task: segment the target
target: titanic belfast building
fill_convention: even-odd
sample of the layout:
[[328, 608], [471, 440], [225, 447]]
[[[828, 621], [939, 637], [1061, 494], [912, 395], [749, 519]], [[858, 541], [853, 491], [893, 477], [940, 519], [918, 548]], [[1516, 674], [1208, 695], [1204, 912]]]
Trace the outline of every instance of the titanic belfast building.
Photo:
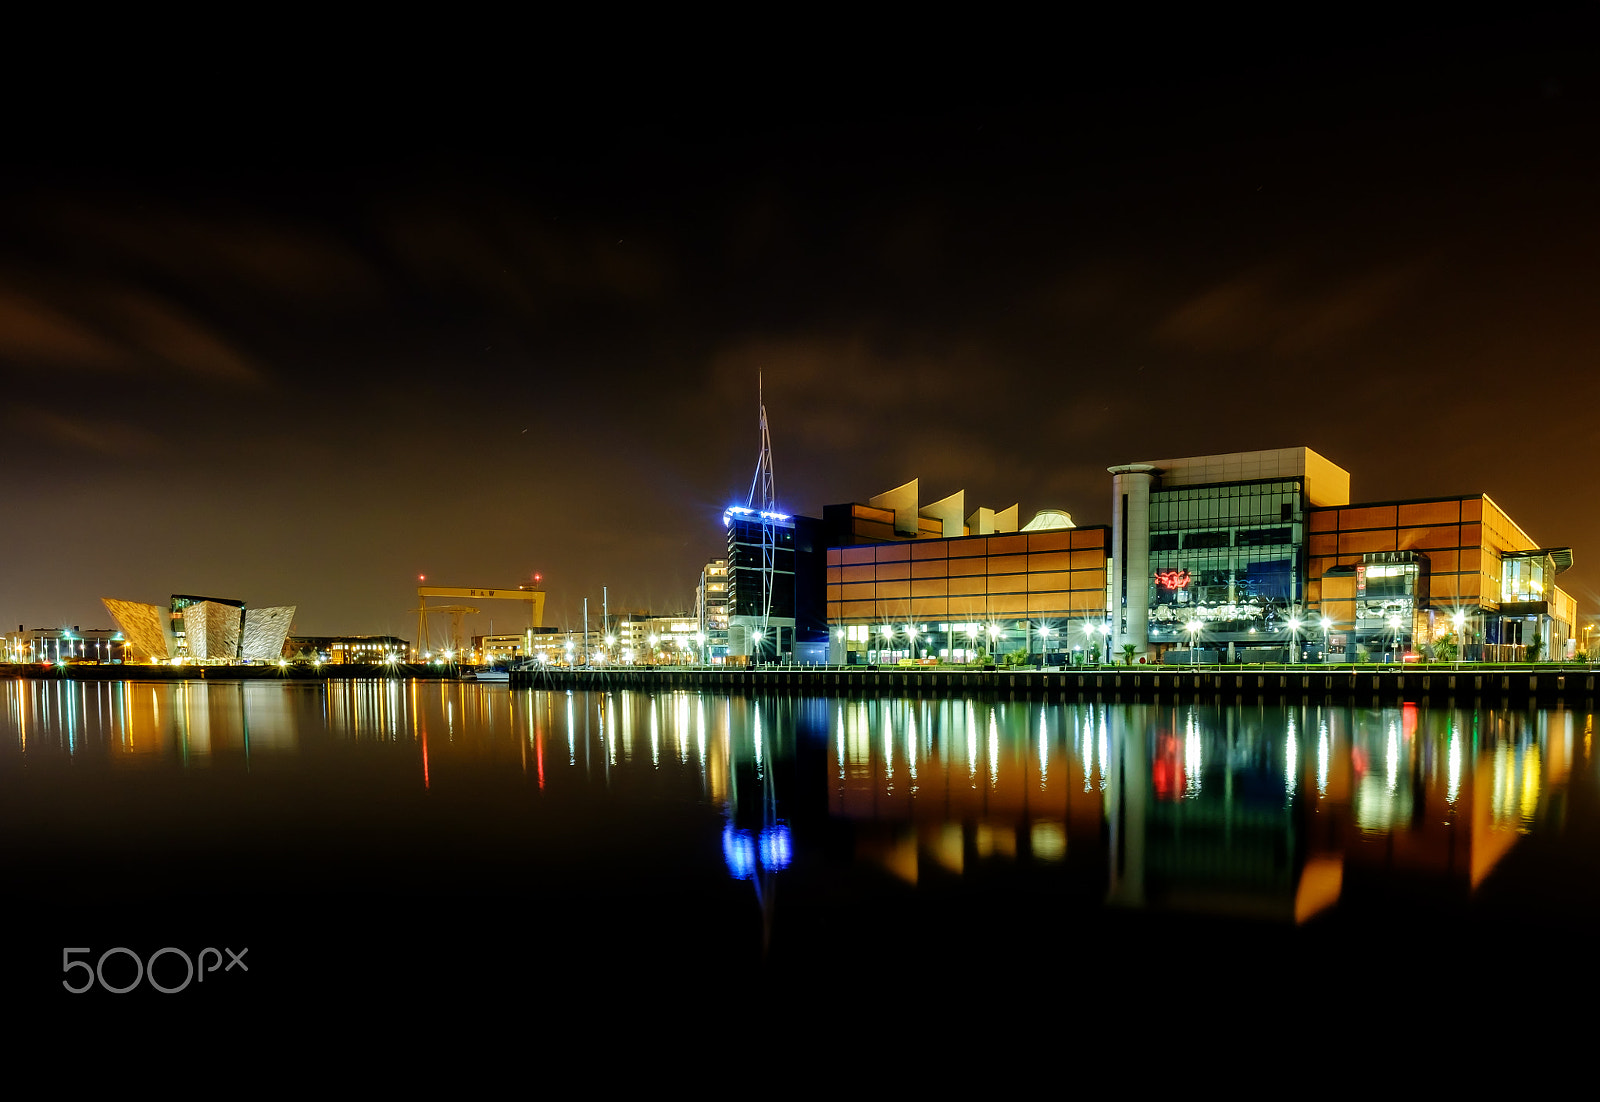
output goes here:
[[249, 608], [240, 600], [174, 594], [167, 607], [102, 597], [103, 603], [122, 630], [130, 657], [150, 664], [177, 661], [216, 663], [275, 661], [281, 657], [297, 606]]

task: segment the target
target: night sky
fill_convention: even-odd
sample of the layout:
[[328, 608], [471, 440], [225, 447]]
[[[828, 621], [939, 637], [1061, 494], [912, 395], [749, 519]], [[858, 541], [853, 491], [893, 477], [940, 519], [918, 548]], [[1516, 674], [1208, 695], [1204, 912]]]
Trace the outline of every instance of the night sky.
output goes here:
[[[907, 60], [740, 53], [738, 66], [576, 58], [484, 77], [465, 61], [423, 78], [399, 63], [367, 80], [262, 82], [217, 68], [202, 80], [122, 87], [91, 112], [22, 121], [0, 157], [0, 314], [7, 533], [0, 624], [110, 626], [100, 596], [160, 602], [177, 592], [298, 606], [297, 633], [415, 633], [415, 583], [503, 587], [544, 575], [550, 625], [571, 625], [608, 585], [612, 609], [689, 610], [700, 565], [721, 553], [723, 506], [746, 500], [757, 454], [757, 371], [764, 373], [780, 504], [807, 515], [920, 477], [924, 502], [965, 488], [969, 507], [1066, 508], [1080, 525], [1108, 523], [1111, 463], [1307, 444], [1350, 471], [1355, 501], [1488, 492], [1542, 544], [1576, 548], [1566, 586], [1585, 620], [1596, 611], [1600, 526], [1591, 486], [1597, 464], [1600, 198], [1594, 54], [1580, 28], [1493, 25], [1367, 41], [1353, 31], [1313, 46], [1079, 41], [965, 62], [950, 44]], [[523, 626], [509, 605], [496, 626]]]

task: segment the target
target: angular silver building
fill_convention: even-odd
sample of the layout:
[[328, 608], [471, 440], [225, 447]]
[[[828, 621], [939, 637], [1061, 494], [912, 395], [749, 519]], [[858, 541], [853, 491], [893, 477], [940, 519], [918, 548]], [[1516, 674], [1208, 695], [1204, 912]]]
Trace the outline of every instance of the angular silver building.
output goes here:
[[279, 606], [257, 609], [246, 608], [243, 601], [175, 594], [167, 608], [145, 603], [106, 598], [101, 600], [122, 630], [134, 659], [143, 662], [164, 662], [174, 659], [211, 662], [274, 661], [281, 656], [297, 606]]
[[241, 624], [245, 610], [239, 605], [212, 600], [198, 600], [187, 604], [182, 610], [183, 651], [188, 658], [203, 660], [237, 658], [240, 654]]
[[137, 660], [147, 663], [167, 661], [172, 655], [168, 610], [156, 605], [102, 597], [103, 603], [123, 633], [127, 643], [127, 648]]
[[239, 657], [247, 661], [273, 661], [282, 655], [297, 606], [276, 606], [265, 608], [244, 610], [243, 633], [240, 646]]

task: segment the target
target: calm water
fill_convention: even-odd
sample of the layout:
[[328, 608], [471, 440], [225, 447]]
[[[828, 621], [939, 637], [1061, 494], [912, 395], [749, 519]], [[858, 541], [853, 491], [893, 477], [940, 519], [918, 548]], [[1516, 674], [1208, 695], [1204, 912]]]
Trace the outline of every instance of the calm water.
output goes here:
[[[1420, 980], [1469, 988], [1529, 971], [1527, 985], [1593, 968], [1586, 945], [1600, 909], [1600, 824], [1591, 714], [1551, 710], [954, 701], [725, 698], [678, 693], [570, 694], [442, 682], [166, 683], [0, 682], [0, 871], [12, 943], [25, 945], [28, 965], [8, 996], [61, 1002], [61, 949], [248, 947], [253, 965], [170, 999], [349, 1000], [368, 1006], [513, 988], [600, 1002], [646, 988], [667, 1001], [744, 982], [840, 994], [859, 984], [1035, 999], [1060, 986], [1133, 1005], [1212, 984], [1238, 998], [1365, 999]], [[124, 1001], [161, 999], [140, 986]]]

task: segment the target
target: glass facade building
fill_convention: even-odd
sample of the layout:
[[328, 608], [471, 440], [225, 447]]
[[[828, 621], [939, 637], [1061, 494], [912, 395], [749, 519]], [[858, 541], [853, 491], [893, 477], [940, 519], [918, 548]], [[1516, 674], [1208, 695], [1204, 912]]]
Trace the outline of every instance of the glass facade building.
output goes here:
[[1402, 661], [1443, 653], [1490, 661], [1563, 656], [1572, 650], [1575, 603], [1553, 581], [1572, 561], [1570, 548], [1541, 548], [1487, 495], [1351, 504], [1348, 473], [1306, 447], [1114, 466], [1111, 605], [1117, 642], [1163, 662]]
[[778, 660], [793, 652], [796, 598], [795, 581], [795, 517], [735, 507], [728, 510], [724, 517], [727, 539], [727, 660], [737, 663]]
[[1076, 528], [1068, 515], [1047, 509], [1019, 529], [1015, 509], [966, 511], [961, 493], [920, 507], [915, 480], [870, 501], [827, 507], [826, 609], [831, 662], [961, 662], [1022, 652], [1029, 663], [1108, 657], [1169, 664], [1402, 661], [1456, 654], [1467, 660], [1506, 661], [1572, 654], [1576, 604], [1554, 581], [1573, 561], [1570, 547], [1541, 547], [1486, 495], [1353, 505], [1348, 472], [1304, 447], [1154, 461], [1112, 467], [1112, 525]]
[[1194, 641], [1197, 653], [1202, 632], [1210, 654], [1221, 644], [1250, 650], [1252, 660], [1284, 661], [1291, 638], [1290, 620], [1303, 615], [1304, 488], [1301, 479], [1273, 479], [1151, 491], [1149, 502], [1147, 637], [1151, 644]]
[[1525, 660], [1534, 646], [1543, 657], [1563, 657], [1573, 646], [1576, 604], [1553, 580], [1572, 563], [1571, 548], [1541, 548], [1491, 497], [1480, 495], [1368, 504], [1311, 511], [1309, 518], [1309, 591], [1329, 625], [1324, 650], [1333, 661], [1381, 660], [1395, 652], [1395, 635], [1406, 652], [1417, 653], [1441, 643], [1466, 660]]

